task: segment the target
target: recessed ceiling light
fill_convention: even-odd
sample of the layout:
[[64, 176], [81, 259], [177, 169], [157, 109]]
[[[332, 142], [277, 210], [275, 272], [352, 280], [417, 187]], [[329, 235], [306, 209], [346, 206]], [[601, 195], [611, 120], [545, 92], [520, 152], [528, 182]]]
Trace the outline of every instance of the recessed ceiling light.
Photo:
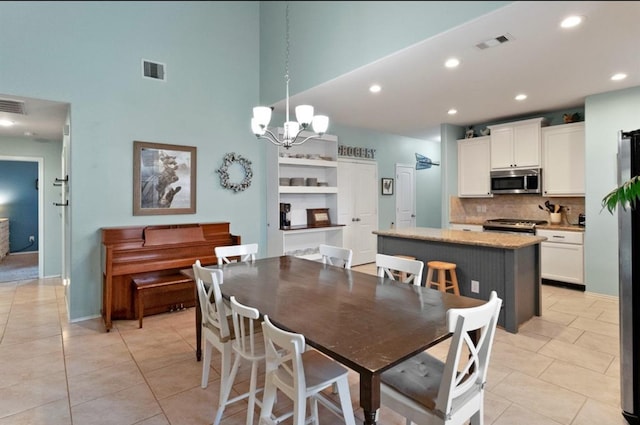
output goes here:
[[615, 73], [611, 78], [611, 80], [616, 81], [622, 80], [626, 78], [627, 76], [626, 74], [622, 73]]
[[381, 86], [376, 84], [370, 86], [369, 91], [373, 93], [377, 93], [381, 91]]
[[445, 62], [445, 66], [448, 68], [455, 68], [460, 65], [460, 60], [459, 60], [456, 58], [450, 58]]
[[515, 96], [515, 100], [520, 101], [524, 100], [528, 97], [527, 96], [526, 94], [519, 94]]
[[24, 136], [33, 136], [34, 134], [34, 133], [30, 131], [26, 131], [22, 134], [24, 134]]
[[454, 115], [457, 114], [458, 111], [457, 110], [452, 108], [453, 109], [448, 110], [448, 114], [450, 115]]
[[578, 25], [583, 21], [583, 17], [581, 16], [573, 15], [575, 16], [570, 16], [564, 19], [560, 24], [562, 28], [572, 28]]
[[7, 119], [0, 119], [0, 126], [5, 127], [10, 127], [14, 125], [15, 124], [14, 122]]

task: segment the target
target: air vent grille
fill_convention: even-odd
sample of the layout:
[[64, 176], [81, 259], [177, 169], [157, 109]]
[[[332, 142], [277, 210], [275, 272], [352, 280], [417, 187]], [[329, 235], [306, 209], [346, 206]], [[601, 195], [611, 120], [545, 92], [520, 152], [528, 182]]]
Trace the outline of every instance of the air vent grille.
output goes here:
[[482, 50], [500, 45], [512, 40], [514, 38], [509, 34], [504, 34], [484, 41], [477, 44], [476, 45], [477, 48]]
[[17, 101], [5, 99], [0, 99], [0, 112], [14, 113], [15, 114], [25, 115], [24, 106], [24, 102]]
[[166, 65], [162, 63], [154, 62], [143, 59], [142, 64], [143, 77], [152, 79], [165, 81], [166, 77]]

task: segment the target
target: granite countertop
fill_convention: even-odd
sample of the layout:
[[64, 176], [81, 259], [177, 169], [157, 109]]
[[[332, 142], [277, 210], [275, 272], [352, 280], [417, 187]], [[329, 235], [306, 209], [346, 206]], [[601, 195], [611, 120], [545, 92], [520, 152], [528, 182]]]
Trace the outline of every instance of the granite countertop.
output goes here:
[[410, 228], [372, 231], [376, 235], [419, 240], [436, 241], [468, 245], [483, 246], [497, 248], [516, 249], [537, 244], [548, 239], [545, 237], [494, 232], [474, 232], [434, 228], [416, 227]]
[[566, 224], [560, 223], [562, 224], [556, 224], [536, 225], [536, 229], [553, 230], [571, 231], [580, 232], [584, 232], [586, 227], [582, 226], [574, 225], [570, 224]]

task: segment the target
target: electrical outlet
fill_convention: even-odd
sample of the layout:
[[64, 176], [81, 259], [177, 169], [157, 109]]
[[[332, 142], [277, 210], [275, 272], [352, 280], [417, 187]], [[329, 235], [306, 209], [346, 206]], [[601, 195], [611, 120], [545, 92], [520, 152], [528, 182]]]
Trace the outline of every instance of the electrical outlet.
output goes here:
[[479, 293], [479, 281], [473, 280], [471, 280], [471, 292], [475, 293]]
[[29, 237], [29, 241], [30, 243], [35, 241], [35, 237], [32, 235], [30, 236]]

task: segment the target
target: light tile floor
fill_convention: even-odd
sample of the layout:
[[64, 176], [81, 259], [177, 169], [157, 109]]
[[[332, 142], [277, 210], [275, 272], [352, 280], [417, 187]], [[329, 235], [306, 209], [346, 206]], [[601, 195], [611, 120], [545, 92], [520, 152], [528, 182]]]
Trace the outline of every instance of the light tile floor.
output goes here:
[[[106, 333], [100, 318], [70, 324], [67, 319], [63, 288], [58, 278], [0, 283], [0, 425], [67, 425], [112, 424], [117, 425], [208, 424], [212, 422], [219, 385], [219, 358], [214, 356], [208, 389], [200, 388], [201, 363], [195, 361], [194, 309], [146, 317], [143, 329], [138, 329], [136, 321], [117, 321], [111, 332]], [[619, 374], [618, 305], [616, 300], [556, 287], [543, 286], [543, 314], [522, 325], [518, 334], [510, 334], [501, 329], [497, 331], [489, 373], [485, 410], [485, 424], [502, 425], [603, 425], [625, 425], [619, 406]], [[245, 424], [245, 401], [227, 408], [221, 425]], [[383, 408], [380, 413], [380, 425], [400, 425], [405, 423], [398, 415]], [[351, 393], [358, 424], [363, 422], [358, 402], [358, 378], [351, 374]], [[234, 387], [237, 394], [248, 387], [248, 368], [244, 366]], [[323, 414], [320, 421], [324, 425], [341, 423], [333, 415]], [[447, 343], [430, 350], [434, 355], [444, 358]], [[279, 409], [287, 409], [288, 401], [279, 399]], [[373, 272], [372, 266], [361, 266], [360, 271]]]

